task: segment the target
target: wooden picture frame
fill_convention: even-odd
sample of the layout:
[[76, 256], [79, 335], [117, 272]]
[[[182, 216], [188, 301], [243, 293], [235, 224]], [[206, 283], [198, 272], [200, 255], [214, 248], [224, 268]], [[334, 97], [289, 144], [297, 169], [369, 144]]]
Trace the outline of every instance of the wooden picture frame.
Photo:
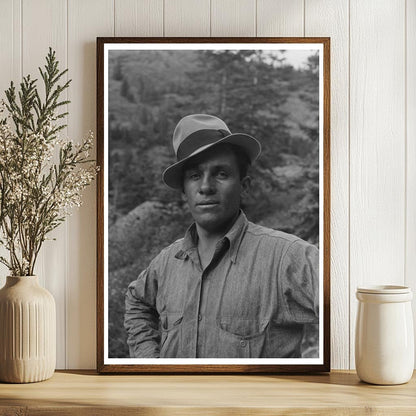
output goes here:
[[[97, 368], [99, 373], [299, 373], [330, 372], [330, 38], [97, 38], [97, 162], [100, 167], [97, 186]], [[269, 171], [280, 190], [314, 213], [315, 237], [309, 237], [319, 246], [319, 322], [316, 327], [317, 332], [312, 349], [315, 356], [257, 358], [183, 358], [129, 358], [126, 354], [125, 336], [122, 323], [124, 294], [128, 290], [124, 280], [131, 275], [131, 281], [138, 277], [141, 257], [155, 256], [157, 252], [139, 240], [141, 235], [145, 240], [148, 231], [134, 231], [135, 223], [142, 214], [145, 223], [148, 209], [160, 209], [160, 225], [170, 202], [154, 200], [153, 195], [165, 195], [157, 182], [151, 191], [144, 183], [148, 176], [157, 175], [156, 163], [161, 170], [174, 161], [171, 141], [174, 125], [169, 120], [163, 125], [164, 114], [182, 116], [212, 107], [209, 96], [204, 89], [209, 83], [213, 91], [218, 91], [214, 80], [206, 78], [206, 63], [201, 56], [216, 60], [222, 53], [234, 54], [240, 65], [252, 65], [250, 85], [262, 85], [261, 96], [266, 96], [269, 90], [276, 91], [270, 100], [282, 91], [281, 102], [257, 104], [256, 115], [271, 109], [266, 116], [280, 132], [286, 132], [288, 153], [275, 155], [267, 145], [263, 145], [269, 159], [287, 157]], [[246, 102], [257, 97], [250, 87], [244, 87], [235, 80], [234, 89], [241, 88], [235, 96]], [[315, 202], [307, 201], [305, 183], [312, 178], [318, 189]], [[285, 211], [289, 225], [282, 229], [291, 231], [301, 220], [294, 221], [299, 205]], [[256, 73], [259, 63], [275, 77], [268, 84]], [[187, 79], [202, 85], [200, 94], [189, 87]], [[174, 232], [161, 226], [160, 239]], [[146, 147], [151, 139], [156, 142], [150, 149]], [[239, 120], [236, 115], [232, 130]], [[146, 154], [146, 161], [137, 161]], [[164, 242], [167, 247], [174, 240]]]

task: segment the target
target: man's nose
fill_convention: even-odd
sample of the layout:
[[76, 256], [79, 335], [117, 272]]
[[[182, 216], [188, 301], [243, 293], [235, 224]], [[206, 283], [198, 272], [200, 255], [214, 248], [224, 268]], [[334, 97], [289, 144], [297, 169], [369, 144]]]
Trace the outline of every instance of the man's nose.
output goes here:
[[211, 193], [215, 192], [215, 187], [214, 182], [212, 176], [208, 174], [204, 174], [201, 179], [200, 188], [200, 193], [204, 194]]

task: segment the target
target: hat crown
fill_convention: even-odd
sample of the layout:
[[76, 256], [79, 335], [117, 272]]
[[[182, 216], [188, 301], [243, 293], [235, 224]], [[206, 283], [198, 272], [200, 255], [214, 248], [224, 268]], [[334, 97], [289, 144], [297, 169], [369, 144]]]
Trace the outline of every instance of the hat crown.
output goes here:
[[173, 136], [173, 142], [172, 142], [175, 155], [177, 155], [179, 147], [184, 140], [192, 134], [198, 131], [203, 130], [224, 130], [231, 134], [231, 133], [226, 124], [222, 120], [217, 117], [205, 114], [192, 114], [194, 115], [189, 115], [181, 119], [178, 123], [174, 131]]

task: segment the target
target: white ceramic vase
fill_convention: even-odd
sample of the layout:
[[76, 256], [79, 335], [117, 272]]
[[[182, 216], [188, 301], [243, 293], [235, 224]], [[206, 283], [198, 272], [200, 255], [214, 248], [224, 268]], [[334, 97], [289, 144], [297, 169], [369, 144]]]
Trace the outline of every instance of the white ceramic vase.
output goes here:
[[410, 288], [402, 286], [375, 286], [367, 288], [358, 288], [356, 295], [359, 301], [356, 330], [355, 349], [355, 359], [357, 374], [362, 381], [374, 384], [389, 385], [406, 383], [411, 379], [414, 367], [414, 340], [413, 319], [411, 305], [412, 293]]
[[12, 383], [25, 383], [36, 382], [48, 379], [53, 375], [56, 364], [56, 314], [54, 297], [45, 289], [40, 287], [36, 276], [24, 276], [20, 277], [8, 276], [5, 285], [0, 291], [0, 381]]

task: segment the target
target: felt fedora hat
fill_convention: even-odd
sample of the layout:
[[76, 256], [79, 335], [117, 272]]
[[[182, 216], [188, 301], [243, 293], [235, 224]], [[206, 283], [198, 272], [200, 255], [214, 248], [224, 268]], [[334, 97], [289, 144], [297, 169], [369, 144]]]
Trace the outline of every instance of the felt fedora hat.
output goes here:
[[163, 173], [163, 181], [170, 187], [175, 189], [182, 188], [182, 170], [185, 163], [191, 158], [212, 147], [221, 143], [228, 143], [239, 146], [245, 151], [252, 163], [259, 155], [261, 151], [261, 145], [256, 139], [249, 135], [242, 133], [231, 133], [227, 126], [222, 120], [215, 116], [204, 114], [192, 114], [181, 119], [174, 130], [172, 142], [177, 161], [166, 169]]

